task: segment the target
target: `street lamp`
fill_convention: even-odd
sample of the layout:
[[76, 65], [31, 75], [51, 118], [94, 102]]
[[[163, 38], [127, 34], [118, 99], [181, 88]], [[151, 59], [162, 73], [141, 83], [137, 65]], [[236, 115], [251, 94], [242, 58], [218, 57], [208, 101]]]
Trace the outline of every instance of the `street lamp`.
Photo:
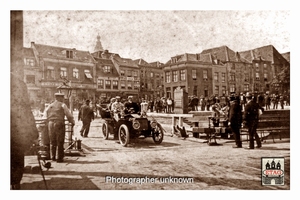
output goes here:
[[68, 107], [70, 108], [72, 114], [73, 112], [73, 108], [72, 103], [70, 97], [72, 93], [72, 88], [69, 84], [70, 81], [65, 78], [62, 79], [64, 79], [63, 83], [59, 86], [57, 87], [58, 91], [59, 92], [64, 94], [64, 98], [68, 100], [68, 105], [69, 103]]

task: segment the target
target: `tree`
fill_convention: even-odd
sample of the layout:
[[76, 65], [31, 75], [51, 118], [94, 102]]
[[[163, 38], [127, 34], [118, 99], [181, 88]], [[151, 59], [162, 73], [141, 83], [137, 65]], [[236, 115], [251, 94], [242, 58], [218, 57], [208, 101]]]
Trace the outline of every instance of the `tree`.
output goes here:
[[289, 91], [290, 89], [290, 66], [285, 66], [287, 67], [283, 67], [281, 71], [276, 75], [270, 83], [270, 84], [274, 86], [278, 85], [282, 92], [283, 91]]

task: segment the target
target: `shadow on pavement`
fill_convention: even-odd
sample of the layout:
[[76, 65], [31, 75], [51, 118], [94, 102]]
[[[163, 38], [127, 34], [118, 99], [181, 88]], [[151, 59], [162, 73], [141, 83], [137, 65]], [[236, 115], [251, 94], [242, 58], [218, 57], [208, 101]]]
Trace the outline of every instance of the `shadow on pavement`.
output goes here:
[[[51, 173], [47, 172], [45, 173], [46, 183], [49, 190], [100, 190], [101, 188], [107, 190], [116, 190], [125, 188], [131, 190], [143, 190], [143, 185], [136, 183], [131, 184], [125, 183], [116, 183], [106, 182], [105, 177], [109, 176], [110, 177], [121, 178], [119, 177], [128, 178], [153, 178], [156, 180], [155, 183], [151, 183], [150, 188], [157, 190], [161, 188], [161, 186], [169, 186], [171, 190], [173, 186], [176, 191], [176, 184], [183, 184], [165, 181], [170, 178], [170, 176], [156, 176], [143, 174], [131, 173], [124, 173], [102, 172], [86, 172], [64, 171], [51, 171]], [[190, 177], [180, 176], [180, 178], [192, 178], [193, 182], [184, 183], [192, 185], [194, 190], [205, 190], [214, 189], [219, 186], [226, 186], [225, 188], [245, 190], [269, 190], [274, 188], [266, 186], [262, 186], [260, 181], [252, 178], [250, 179], [236, 178], [204, 177]], [[40, 176], [41, 181], [34, 181], [30, 183], [21, 183], [21, 190], [47, 190], [42, 177]], [[275, 189], [279, 189], [285, 190], [289, 189], [289, 185], [288, 187], [278, 187]], [[55, 175], [55, 177], [49, 177], [49, 175]], [[97, 186], [93, 181], [93, 180], [99, 184]], [[200, 185], [208, 185], [204, 187], [204, 188]], [[149, 183], [148, 186], [144, 185], [149, 189]], [[171, 176], [174, 178], [177, 176]]]

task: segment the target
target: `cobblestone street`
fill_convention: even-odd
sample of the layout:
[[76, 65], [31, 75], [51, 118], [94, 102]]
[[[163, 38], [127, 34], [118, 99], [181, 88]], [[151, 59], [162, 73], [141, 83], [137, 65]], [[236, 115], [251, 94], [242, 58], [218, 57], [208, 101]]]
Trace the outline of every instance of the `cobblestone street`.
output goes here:
[[[44, 171], [47, 187], [51, 190], [150, 190], [279, 190], [290, 190], [290, 143], [289, 138], [277, 139], [275, 144], [270, 138], [264, 143], [262, 148], [253, 150], [239, 149], [232, 148], [233, 141], [222, 139], [216, 141], [221, 145], [215, 146], [210, 146], [205, 143], [203, 139], [190, 137], [185, 140], [177, 137], [171, 137], [170, 122], [166, 119], [158, 119], [166, 131], [163, 142], [159, 145], [154, 144], [152, 138], [138, 139], [132, 141], [128, 147], [123, 147], [114, 139], [104, 140], [101, 129], [103, 120], [97, 117], [92, 123], [90, 133], [88, 138], [81, 138], [79, 131], [82, 122], [77, 122], [74, 128], [75, 136], [82, 140], [82, 147], [83, 151], [81, 155], [70, 156], [66, 156], [64, 163], [60, 163], [52, 162], [52, 167], [48, 171]], [[285, 161], [284, 166], [284, 186], [262, 186], [261, 177], [262, 170], [261, 161], [261, 157], [284, 157]], [[46, 186], [40, 173], [25, 173], [21, 183], [22, 190], [45, 190]], [[37, 165], [38, 163], [36, 156], [26, 156], [26, 165]], [[247, 142], [243, 142], [243, 146], [247, 146]]]

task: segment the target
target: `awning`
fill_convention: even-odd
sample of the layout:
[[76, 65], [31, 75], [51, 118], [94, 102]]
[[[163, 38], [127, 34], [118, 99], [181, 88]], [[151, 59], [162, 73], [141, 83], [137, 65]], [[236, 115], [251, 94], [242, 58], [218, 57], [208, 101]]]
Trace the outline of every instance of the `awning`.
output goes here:
[[85, 76], [88, 78], [92, 79], [92, 77], [90, 73], [85, 72]]

